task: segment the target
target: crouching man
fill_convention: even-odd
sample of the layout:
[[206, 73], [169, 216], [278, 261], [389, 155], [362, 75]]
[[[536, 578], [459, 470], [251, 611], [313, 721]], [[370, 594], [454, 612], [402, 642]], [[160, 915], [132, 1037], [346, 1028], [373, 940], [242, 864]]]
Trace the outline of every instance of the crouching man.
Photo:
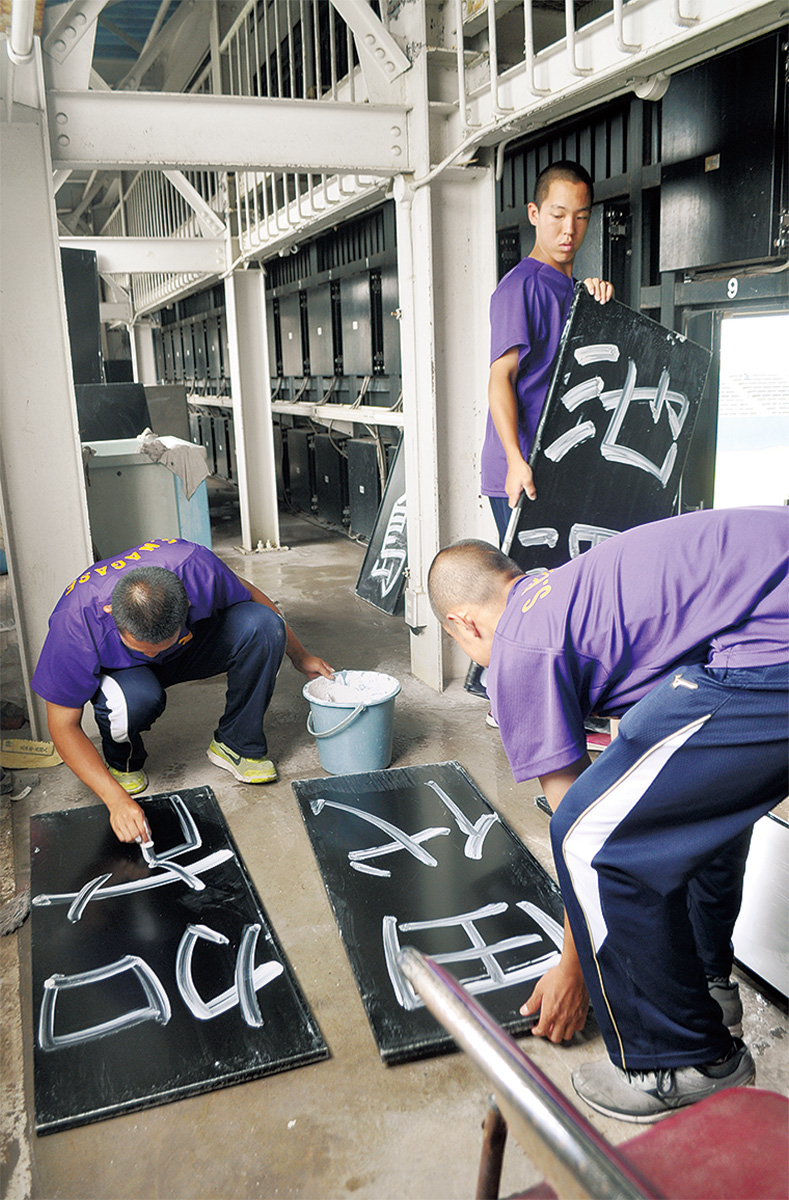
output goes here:
[[[540, 980], [521, 1012], [540, 1014], [532, 1032], [560, 1043], [583, 1027], [590, 995], [610, 1059], [575, 1070], [574, 1089], [594, 1109], [620, 1119], [644, 1123], [723, 1088], [753, 1082], [756, 1070], [749, 1050], [737, 1036], [742, 1013], [736, 984], [731, 982], [732, 932], [740, 905], [743, 873], [753, 823], [787, 796], [789, 509], [742, 509], [685, 514], [619, 534], [552, 572], [524, 577], [515, 563], [484, 542], [464, 541], [439, 552], [427, 582], [434, 613], [472, 660], [488, 668], [488, 691], [515, 780], [539, 778], [554, 814], [551, 821], [552, 846], [567, 917], [561, 963]], [[622, 717], [618, 736], [592, 765], [585, 748], [584, 719], [592, 713]]]
[[[227, 673], [226, 707], [207, 750], [208, 758], [243, 783], [269, 783], [277, 778], [262, 725], [284, 654], [309, 678], [332, 675], [331, 666], [305, 650], [270, 599], [257, 588], [241, 579], [207, 548], [181, 539], [156, 540], [92, 565], [66, 590], [51, 615], [48, 632], [32, 681], [32, 688], [46, 701], [50, 735], [63, 761], [107, 805], [113, 830], [121, 841], [146, 840], [149, 835], [142, 808], [131, 797], [147, 789], [142, 735], [164, 711], [168, 686]], [[102, 741], [103, 758], [81, 728], [82, 711], [91, 700]]]

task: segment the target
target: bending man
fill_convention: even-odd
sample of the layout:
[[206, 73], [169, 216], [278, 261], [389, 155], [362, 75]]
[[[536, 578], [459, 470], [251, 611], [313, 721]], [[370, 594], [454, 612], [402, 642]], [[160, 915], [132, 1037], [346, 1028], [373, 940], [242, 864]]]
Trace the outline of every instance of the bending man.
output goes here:
[[[47, 703], [49, 730], [56, 748], [69, 767], [108, 807], [113, 830], [121, 841], [146, 840], [149, 832], [142, 809], [131, 797], [148, 787], [143, 765], [147, 756], [141, 736], [164, 711], [168, 686], [227, 673], [226, 707], [206, 753], [211, 761], [245, 783], [269, 783], [277, 778], [262, 725], [284, 654], [309, 678], [332, 675], [331, 666], [305, 650], [270, 599], [257, 588], [241, 579], [207, 548], [179, 539], [158, 540], [139, 546], [114, 559], [95, 563], [67, 588], [51, 615], [48, 632], [31, 685]], [[91, 700], [101, 736], [104, 760], [81, 728], [82, 711]]]
[[[566, 937], [560, 964], [542, 977], [522, 1012], [541, 1012], [533, 1032], [561, 1042], [583, 1027], [590, 994], [611, 1060], [580, 1067], [572, 1077], [577, 1092], [595, 1109], [623, 1120], [647, 1121], [724, 1087], [752, 1082], [755, 1069], [748, 1048], [732, 1034], [742, 1016], [735, 984], [729, 980], [732, 961], [731, 935], [739, 908], [743, 873], [752, 824], [787, 795], [788, 591], [789, 510], [743, 509], [686, 514], [624, 532], [548, 574], [523, 576], [514, 563], [485, 542], [462, 542], [439, 553], [428, 576], [431, 601], [439, 621], [473, 660], [488, 668], [488, 689], [515, 780], [539, 778], [552, 809], [551, 840], [566, 912]], [[584, 719], [592, 713], [622, 717], [618, 736], [593, 764], [585, 750]]]

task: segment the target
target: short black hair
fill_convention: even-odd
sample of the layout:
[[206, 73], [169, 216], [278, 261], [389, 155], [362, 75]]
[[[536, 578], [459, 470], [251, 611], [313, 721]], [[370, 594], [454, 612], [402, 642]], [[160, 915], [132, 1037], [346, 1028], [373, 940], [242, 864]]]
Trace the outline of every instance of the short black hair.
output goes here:
[[435, 556], [428, 573], [427, 585], [429, 598], [434, 614], [443, 626], [449, 612], [457, 605], [465, 602], [480, 606], [491, 602], [499, 593], [502, 583], [519, 577], [524, 571], [498, 548], [482, 540], [465, 539], [444, 548]]
[[149, 566], [133, 569], [119, 579], [113, 590], [111, 599], [112, 615], [119, 630], [138, 641], [157, 645], [171, 639], [182, 627], [190, 604], [183, 583], [172, 571], [159, 567]]
[[591, 208], [594, 202], [594, 186], [591, 177], [584, 167], [572, 160], [558, 160], [542, 170], [539, 174], [535, 183], [534, 196], [534, 202], [539, 209], [547, 197], [551, 183], [555, 180], [561, 180], [584, 184], [588, 187]]

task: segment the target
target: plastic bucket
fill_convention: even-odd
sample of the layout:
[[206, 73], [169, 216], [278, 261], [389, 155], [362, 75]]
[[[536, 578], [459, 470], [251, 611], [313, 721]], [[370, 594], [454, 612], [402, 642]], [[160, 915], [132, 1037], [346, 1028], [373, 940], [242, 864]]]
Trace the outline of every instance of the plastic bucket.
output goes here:
[[374, 771], [388, 767], [392, 756], [395, 697], [400, 690], [400, 682], [390, 675], [368, 671], [342, 670], [331, 679], [320, 677], [304, 685], [303, 694], [310, 704], [307, 726], [308, 732], [316, 738], [321, 765], [326, 772], [337, 775]]

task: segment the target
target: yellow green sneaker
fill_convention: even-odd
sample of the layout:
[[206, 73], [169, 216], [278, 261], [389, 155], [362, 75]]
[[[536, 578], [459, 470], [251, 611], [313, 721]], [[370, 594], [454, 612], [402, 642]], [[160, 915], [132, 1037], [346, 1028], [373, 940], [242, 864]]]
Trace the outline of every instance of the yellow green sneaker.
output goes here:
[[277, 781], [277, 771], [272, 761], [268, 759], [247, 758], [237, 754], [225, 745], [212, 739], [206, 753], [209, 760], [217, 766], [228, 771], [240, 782], [251, 784], [263, 784]]
[[107, 764], [108, 770], [112, 776], [129, 795], [135, 795], [144, 791], [148, 786], [148, 780], [145, 772], [141, 769], [136, 771], [124, 772], [111, 767]]

